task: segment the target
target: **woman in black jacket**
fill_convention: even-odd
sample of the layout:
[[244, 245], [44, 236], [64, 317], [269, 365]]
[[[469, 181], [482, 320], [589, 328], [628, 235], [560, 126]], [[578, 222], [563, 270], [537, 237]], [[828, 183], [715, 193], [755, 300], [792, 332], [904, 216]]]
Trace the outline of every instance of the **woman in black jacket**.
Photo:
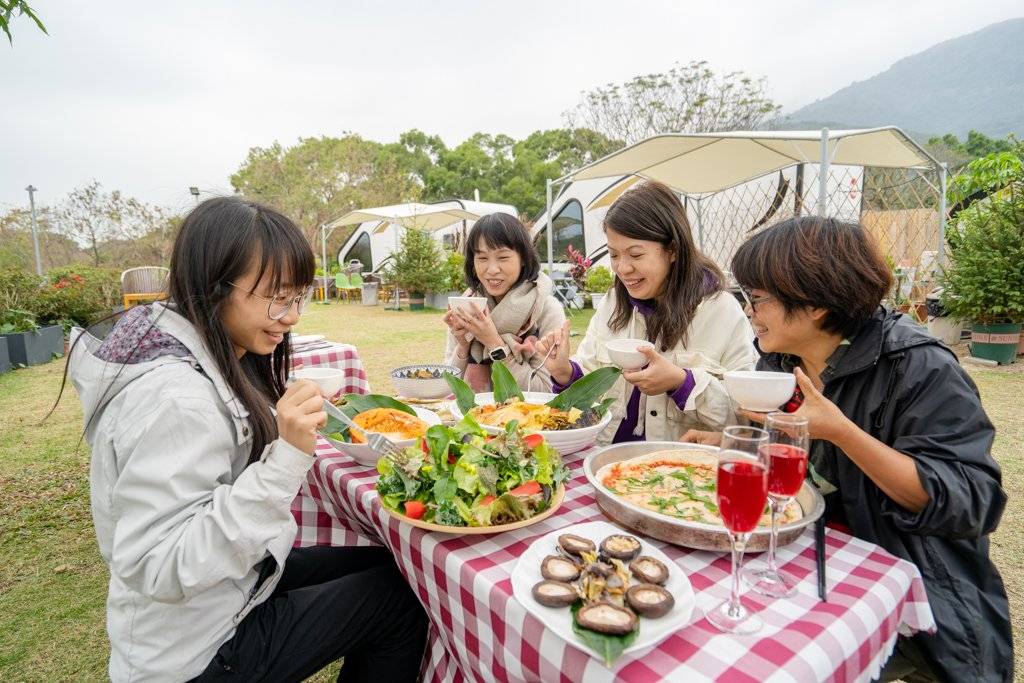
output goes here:
[[[976, 387], [950, 350], [903, 315], [879, 306], [892, 285], [891, 273], [861, 225], [807, 216], [787, 220], [757, 234], [740, 247], [732, 261], [732, 272], [745, 295], [761, 358], [757, 369], [795, 373], [799, 389], [787, 407], [809, 418], [812, 441], [810, 459], [815, 480], [825, 495], [829, 520], [845, 525], [854, 534], [914, 563], [922, 573], [938, 631], [901, 639], [883, 674], [883, 680], [1010, 681], [1013, 676], [1013, 647], [1008, 603], [1002, 579], [989, 558], [989, 535], [997, 526], [1006, 503], [999, 467], [989, 454], [995, 431], [982, 407]], [[713, 442], [717, 435], [691, 432], [683, 440]]]

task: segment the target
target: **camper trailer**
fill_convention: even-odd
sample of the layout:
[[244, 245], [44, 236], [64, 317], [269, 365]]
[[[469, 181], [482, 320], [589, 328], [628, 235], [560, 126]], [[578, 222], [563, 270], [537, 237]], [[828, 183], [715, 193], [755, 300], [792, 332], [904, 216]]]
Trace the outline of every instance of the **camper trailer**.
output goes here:
[[[336, 253], [337, 261], [342, 267], [356, 259], [363, 264], [363, 272], [378, 273], [390, 260], [392, 255], [398, 248], [402, 228], [385, 221], [367, 221], [359, 224], [355, 230]], [[518, 210], [513, 205], [457, 199], [448, 201], [431, 203], [431, 206], [446, 208], [460, 208], [481, 216], [497, 212], [505, 213], [518, 217]], [[447, 249], [462, 252], [466, 236], [473, 225], [473, 221], [457, 221], [451, 225], [433, 232], [434, 237]]]

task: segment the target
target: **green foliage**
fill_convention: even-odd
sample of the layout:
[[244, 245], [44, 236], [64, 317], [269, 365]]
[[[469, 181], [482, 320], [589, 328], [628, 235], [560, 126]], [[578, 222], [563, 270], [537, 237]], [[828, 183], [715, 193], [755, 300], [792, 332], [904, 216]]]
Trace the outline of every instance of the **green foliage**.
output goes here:
[[606, 266], [596, 266], [589, 271], [586, 276], [586, 291], [593, 293], [603, 293], [609, 290], [614, 282], [614, 278], [612, 272]]
[[38, 276], [25, 270], [8, 269], [0, 271], [0, 311], [15, 309], [32, 310], [39, 295], [42, 281]]
[[25, 0], [0, 0], [0, 30], [8, 37], [9, 43], [13, 44], [13, 39], [10, 30], [10, 21], [15, 11], [21, 16], [28, 16], [45, 35], [47, 30], [37, 15]]
[[48, 285], [40, 289], [32, 309], [43, 322], [62, 324], [66, 330], [75, 325], [86, 326], [110, 314], [120, 298], [120, 272], [114, 269], [81, 266], [55, 269], [48, 273]]
[[933, 137], [928, 140], [927, 149], [941, 160], [945, 161], [955, 168], [971, 160], [995, 153], [1011, 151], [1014, 144], [1008, 139], [991, 138], [984, 134], [972, 129], [962, 143], [955, 134], [949, 133], [941, 137]]
[[1019, 147], [1012, 151], [994, 152], [970, 162], [963, 171], [952, 179], [947, 190], [947, 197], [951, 203], [956, 204], [967, 200], [977, 193], [988, 195], [1004, 188], [1011, 184], [1024, 182], [1024, 155]]
[[5, 309], [0, 312], [0, 334], [5, 334], [34, 331], [39, 327], [33, 314], [29, 311], [17, 309]]
[[399, 251], [394, 254], [392, 261], [386, 269], [385, 276], [389, 281], [412, 293], [422, 294], [433, 291], [442, 291], [446, 285], [445, 261], [440, 247], [433, 237], [427, 232], [415, 229], [404, 229]]
[[1004, 191], [972, 206], [959, 214], [957, 224], [954, 229], [958, 234], [956, 249], [950, 252], [949, 263], [942, 275], [945, 292], [943, 303], [952, 316], [985, 324], [1004, 322], [1024, 323], [1024, 186], [1014, 184]]
[[448, 252], [445, 264], [445, 274], [447, 291], [454, 291], [463, 292], [467, 287], [464, 268], [465, 258], [461, 253], [455, 252]]

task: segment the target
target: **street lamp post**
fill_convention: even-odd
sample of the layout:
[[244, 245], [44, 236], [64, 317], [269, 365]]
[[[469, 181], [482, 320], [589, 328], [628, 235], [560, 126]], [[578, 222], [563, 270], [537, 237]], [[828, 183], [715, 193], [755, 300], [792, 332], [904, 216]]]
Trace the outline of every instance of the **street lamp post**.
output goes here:
[[34, 193], [38, 189], [30, 184], [26, 189], [29, 194], [30, 199], [31, 217], [31, 225], [33, 241], [35, 259], [37, 274], [41, 277], [43, 274], [40, 251], [37, 232], [37, 221], [34, 200]]
[[189, 189], [190, 192], [194, 197], [197, 206], [199, 202], [199, 188], [195, 186], [190, 186]]

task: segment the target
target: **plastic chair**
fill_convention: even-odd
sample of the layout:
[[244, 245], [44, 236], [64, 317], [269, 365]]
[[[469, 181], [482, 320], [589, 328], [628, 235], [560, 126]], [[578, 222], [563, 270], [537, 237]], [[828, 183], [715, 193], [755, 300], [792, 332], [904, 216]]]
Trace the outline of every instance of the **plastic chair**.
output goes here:
[[169, 274], [169, 269], [164, 267], [147, 266], [133, 268], [123, 271], [121, 275], [121, 282], [123, 298], [123, 305], [126, 310], [137, 304], [150, 301], [165, 299], [167, 295], [167, 282]]
[[355, 272], [350, 275], [350, 280], [352, 287], [356, 289], [360, 289], [364, 283], [364, 280], [359, 272]]
[[346, 299], [351, 295], [359, 291], [362, 287], [356, 287], [351, 281], [348, 275], [343, 272], [338, 272], [335, 277], [335, 283], [337, 294], [339, 300]]

